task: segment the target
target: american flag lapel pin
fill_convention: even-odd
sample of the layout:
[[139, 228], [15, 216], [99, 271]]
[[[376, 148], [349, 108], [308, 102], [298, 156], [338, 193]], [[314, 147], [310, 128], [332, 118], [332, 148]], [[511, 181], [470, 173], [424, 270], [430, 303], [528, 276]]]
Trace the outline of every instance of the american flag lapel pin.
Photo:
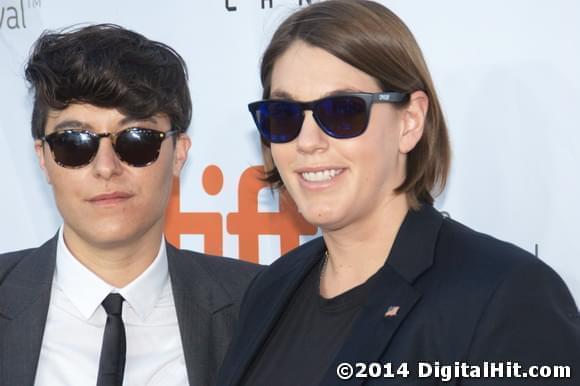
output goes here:
[[398, 312], [400, 308], [399, 306], [389, 306], [386, 312], [385, 311], [384, 317], [388, 318], [392, 317], [396, 317]]

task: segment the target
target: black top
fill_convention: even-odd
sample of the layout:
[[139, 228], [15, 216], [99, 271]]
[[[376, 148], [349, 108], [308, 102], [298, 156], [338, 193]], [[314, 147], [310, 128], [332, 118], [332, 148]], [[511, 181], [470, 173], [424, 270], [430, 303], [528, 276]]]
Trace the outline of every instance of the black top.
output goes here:
[[331, 299], [322, 298], [319, 294], [319, 287], [322, 261], [311, 269], [295, 293], [284, 313], [251, 366], [242, 384], [248, 386], [273, 386], [318, 385], [337, 354], [351, 328], [353, 322], [366, 298], [370, 280]]
[[[412, 385], [479, 386], [580, 385], [580, 315], [571, 295], [560, 277], [538, 258], [515, 246], [474, 231], [440, 213], [430, 205], [422, 205], [419, 210], [410, 210], [400, 228], [386, 263], [369, 284], [368, 293], [341, 347], [323, 376], [320, 386], [373, 386]], [[277, 324], [303, 280], [320, 259], [326, 247], [321, 237], [303, 245], [277, 260], [257, 276], [244, 295], [237, 331], [221, 368], [216, 386], [239, 386]], [[434, 373], [418, 380], [418, 361], [451, 365], [456, 361], [473, 365], [485, 362], [518, 362], [521, 366], [538, 365], [555, 365], [570, 366], [571, 378], [455, 377], [446, 382]], [[344, 381], [337, 378], [337, 365], [343, 362], [392, 364], [392, 375], [385, 372], [376, 378], [368, 371]], [[400, 362], [408, 363], [409, 375], [395, 373]]]

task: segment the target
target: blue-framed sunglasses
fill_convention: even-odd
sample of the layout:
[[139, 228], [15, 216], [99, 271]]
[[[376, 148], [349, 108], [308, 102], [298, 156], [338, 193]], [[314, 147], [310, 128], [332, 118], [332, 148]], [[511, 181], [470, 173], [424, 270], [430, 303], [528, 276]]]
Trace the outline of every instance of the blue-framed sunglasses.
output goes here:
[[303, 123], [305, 110], [311, 110], [314, 118], [319, 127], [328, 135], [335, 138], [352, 138], [363, 134], [367, 127], [370, 114], [370, 109], [373, 103], [403, 103], [409, 100], [409, 94], [397, 92], [382, 92], [378, 93], [347, 93], [331, 96], [308, 102], [302, 102], [280, 99], [268, 99], [250, 103], [248, 108], [262, 137], [266, 142], [275, 143], [283, 143], [290, 142], [298, 136]]

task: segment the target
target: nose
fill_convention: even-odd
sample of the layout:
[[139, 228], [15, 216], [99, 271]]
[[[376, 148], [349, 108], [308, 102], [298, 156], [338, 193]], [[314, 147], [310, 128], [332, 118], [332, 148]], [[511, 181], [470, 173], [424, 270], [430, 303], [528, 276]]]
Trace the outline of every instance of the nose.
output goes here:
[[305, 115], [300, 132], [296, 140], [297, 150], [302, 153], [313, 153], [323, 151], [328, 148], [328, 137], [321, 129], [316, 122], [311, 111], [305, 111]]
[[120, 160], [114, 150], [111, 139], [110, 137], [100, 138], [99, 148], [91, 165], [93, 169], [93, 172], [96, 177], [108, 180], [115, 176], [121, 175], [123, 169]]

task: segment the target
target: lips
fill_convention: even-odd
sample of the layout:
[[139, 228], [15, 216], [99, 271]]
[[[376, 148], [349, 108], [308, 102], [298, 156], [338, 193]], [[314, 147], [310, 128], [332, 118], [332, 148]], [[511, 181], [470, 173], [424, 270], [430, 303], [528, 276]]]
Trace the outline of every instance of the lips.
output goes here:
[[304, 187], [318, 189], [327, 187], [333, 185], [335, 179], [343, 173], [346, 169], [341, 167], [331, 166], [325, 166], [323, 167], [316, 167], [302, 168], [295, 171], [298, 175], [301, 183]]
[[118, 203], [123, 202], [133, 197], [133, 194], [126, 192], [113, 192], [109, 193], [105, 193], [94, 196], [87, 200], [88, 202], [99, 205], [115, 204]]
[[300, 173], [303, 179], [310, 182], [319, 182], [328, 181], [332, 179], [336, 176], [342, 173], [343, 169], [326, 169], [322, 170], [314, 171], [309, 171]]

